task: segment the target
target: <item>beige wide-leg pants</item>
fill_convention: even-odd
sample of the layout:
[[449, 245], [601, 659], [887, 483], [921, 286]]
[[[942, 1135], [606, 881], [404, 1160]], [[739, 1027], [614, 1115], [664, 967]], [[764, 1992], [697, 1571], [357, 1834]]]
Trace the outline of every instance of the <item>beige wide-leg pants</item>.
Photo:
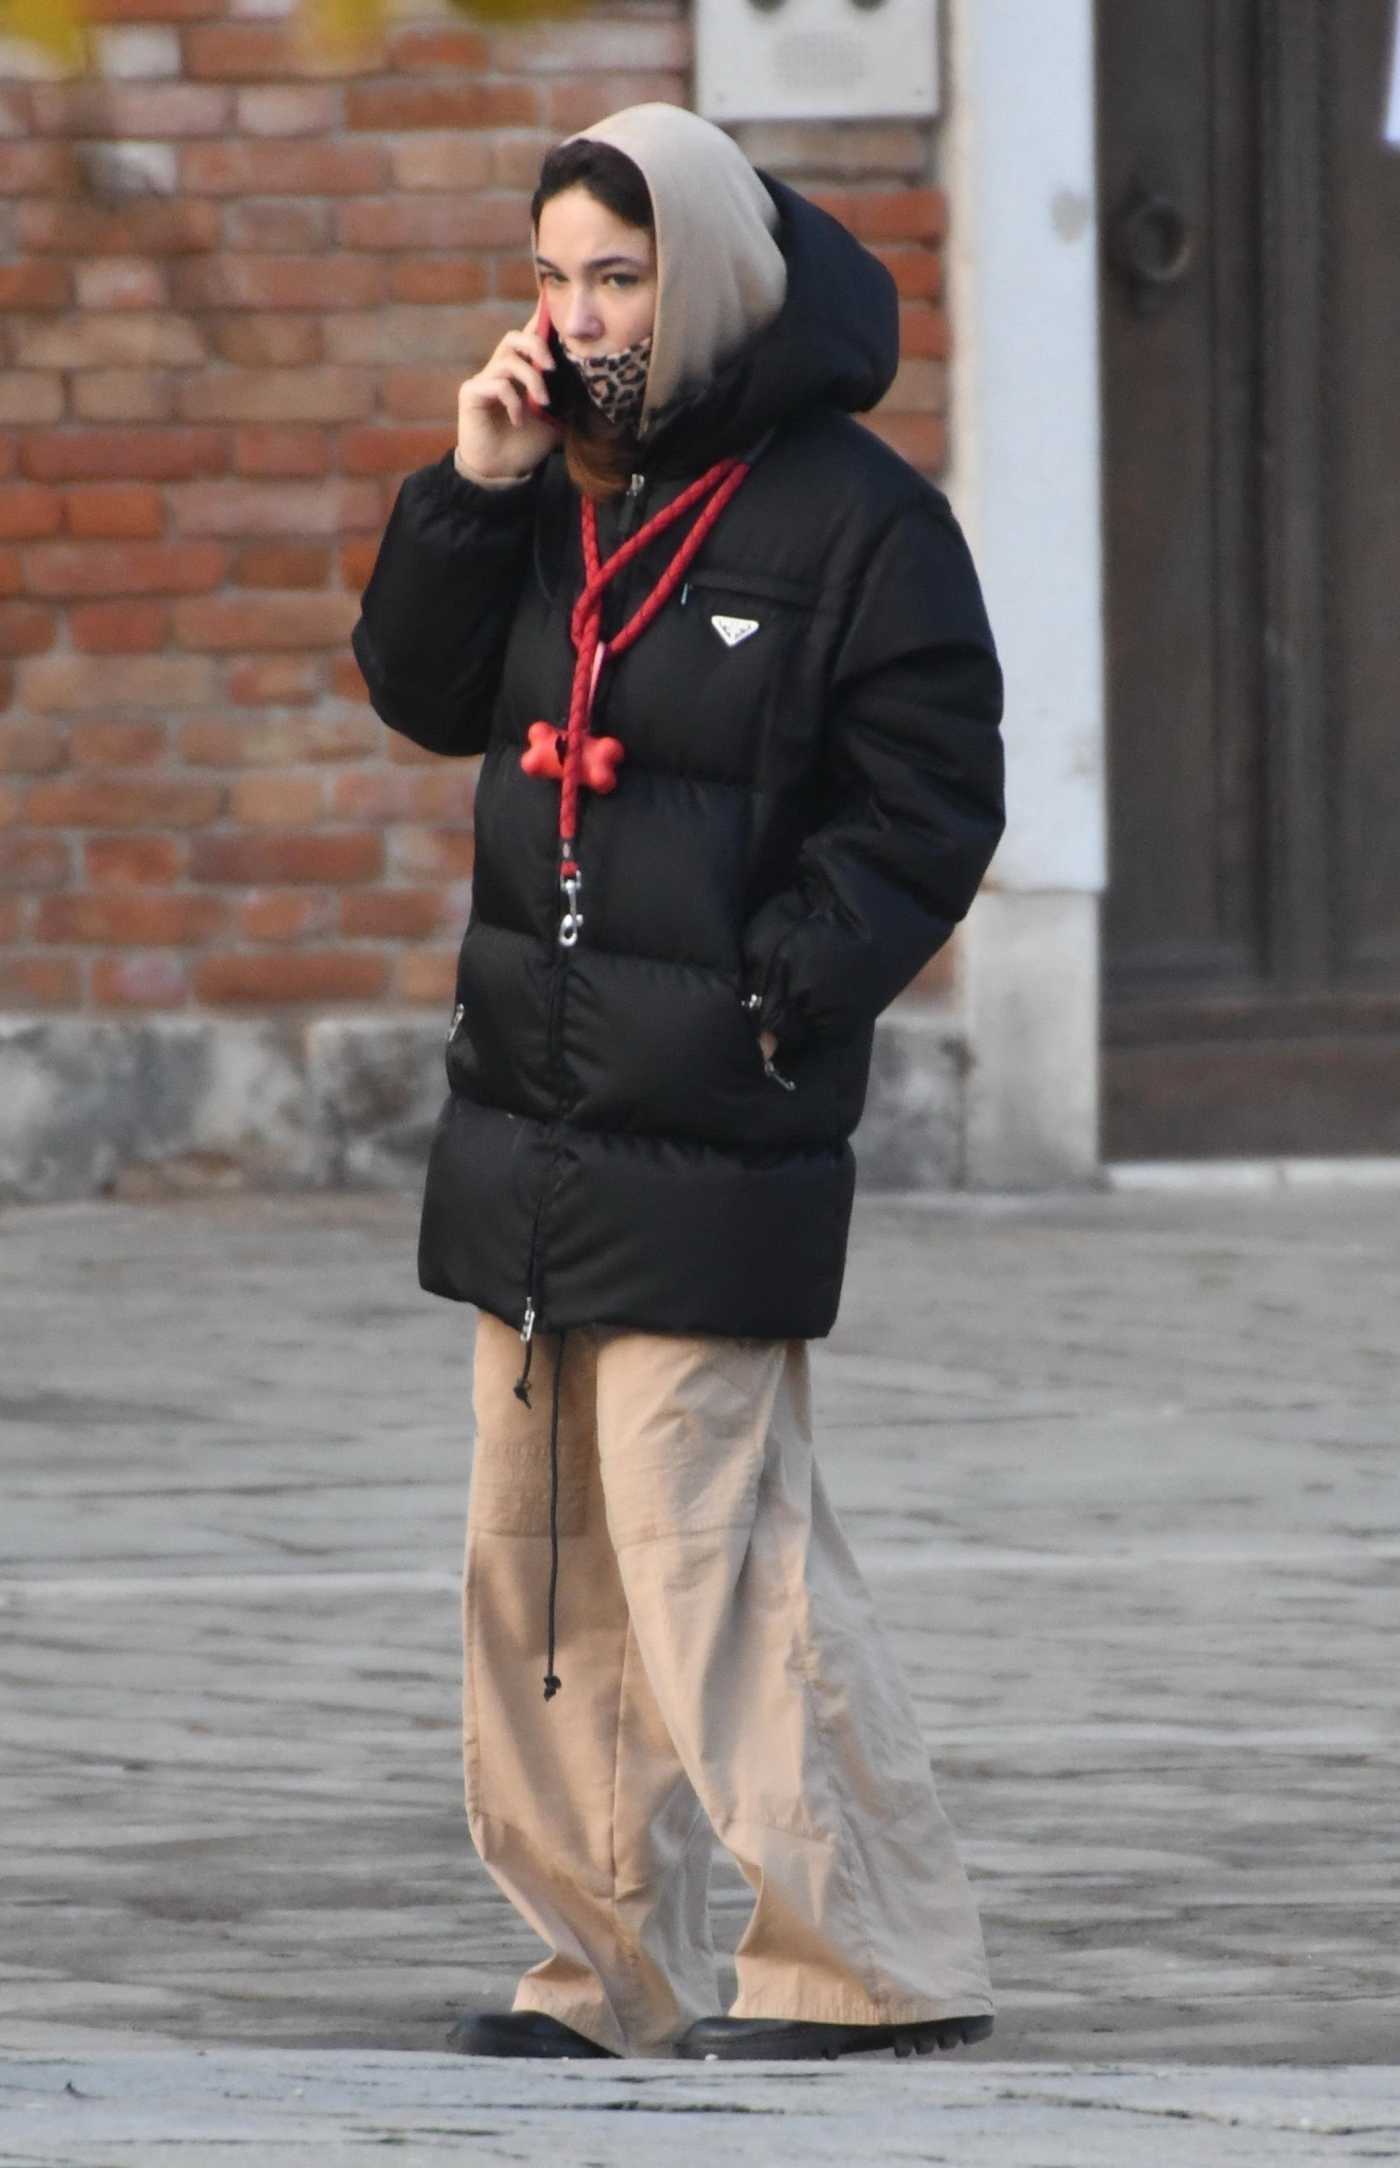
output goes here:
[[543, 1699], [549, 1578], [550, 1418], [558, 1340], [539, 1336], [529, 1409], [513, 1395], [522, 1346], [510, 1327], [480, 1315], [475, 1368], [476, 1442], [468, 1521], [465, 1590], [464, 1760], [469, 1828], [484, 1864], [551, 1953], [521, 1980], [514, 2007], [547, 2013], [617, 2054], [659, 2053], [692, 2021], [719, 2008], [706, 1902], [713, 1833], [729, 1848], [756, 1895], [739, 1951], [736, 2015], [877, 2024], [989, 2012], [992, 2004], [976, 1909], [933, 1785], [915, 1714], [813, 1461], [806, 1343], [675, 1337], [604, 1328], [569, 1332], [560, 1377], [557, 1695]]

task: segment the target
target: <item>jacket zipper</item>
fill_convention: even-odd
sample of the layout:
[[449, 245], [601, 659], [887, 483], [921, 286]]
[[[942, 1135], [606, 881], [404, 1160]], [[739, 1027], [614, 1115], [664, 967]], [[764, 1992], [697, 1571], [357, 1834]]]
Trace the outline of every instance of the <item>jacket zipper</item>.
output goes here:
[[520, 1329], [520, 1336], [528, 1355], [538, 1319], [538, 1270], [542, 1225], [546, 1208], [556, 1189], [560, 1151], [559, 1129], [562, 1118], [562, 1081], [559, 1074], [559, 1027], [568, 963], [568, 952], [556, 943], [553, 960], [547, 1035], [548, 1060], [555, 1075], [556, 1111], [549, 1134], [549, 1160], [542, 1176], [532, 1223], [526, 1275], [525, 1302]]
[[[551, 1131], [551, 1159], [542, 1181], [533, 1221], [527, 1263], [525, 1303], [519, 1330], [528, 1357], [538, 1321], [537, 1286], [542, 1224], [545, 1211], [556, 1188], [559, 1153], [559, 1126], [562, 1119], [562, 1082], [558, 1080], [558, 1025], [566, 979], [569, 952], [556, 947], [549, 1024], [549, 1050], [551, 1063], [556, 1069], [556, 1103], [558, 1108]], [[643, 472], [633, 472], [629, 477], [618, 525], [618, 545], [630, 535], [638, 523], [648, 479]], [[797, 1088], [765, 1061], [765, 1072], [789, 1091]]]
[[[542, 1174], [532, 1222], [526, 1269], [525, 1299], [519, 1331], [526, 1353], [526, 1377], [528, 1373], [533, 1337], [539, 1320], [539, 1265], [544, 1214], [557, 1186], [563, 1092], [560, 1070], [558, 1030], [569, 953], [556, 942], [553, 947], [549, 1016], [547, 1031], [548, 1060], [554, 1073], [556, 1111], [549, 1127], [547, 1164]], [[635, 472], [629, 478], [619, 540], [635, 518], [647, 477]], [[557, 909], [557, 874], [551, 869], [550, 905]]]
[[618, 527], [619, 541], [626, 539], [636, 526], [647, 479], [644, 473], [635, 472], [630, 475]]

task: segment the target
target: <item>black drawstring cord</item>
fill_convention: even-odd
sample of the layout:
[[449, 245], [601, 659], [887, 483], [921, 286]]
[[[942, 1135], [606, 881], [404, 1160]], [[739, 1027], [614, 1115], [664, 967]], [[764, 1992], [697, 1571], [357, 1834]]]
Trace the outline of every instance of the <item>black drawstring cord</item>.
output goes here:
[[559, 1499], [559, 1426], [563, 1361], [567, 1331], [560, 1331], [557, 1341], [553, 1385], [550, 1436], [550, 1525], [551, 1565], [548, 1602], [548, 1640], [547, 1669], [544, 1681], [544, 1700], [549, 1701], [560, 1690], [561, 1682], [555, 1672], [556, 1632], [556, 1609], [559, 1563], [558, 1503]]

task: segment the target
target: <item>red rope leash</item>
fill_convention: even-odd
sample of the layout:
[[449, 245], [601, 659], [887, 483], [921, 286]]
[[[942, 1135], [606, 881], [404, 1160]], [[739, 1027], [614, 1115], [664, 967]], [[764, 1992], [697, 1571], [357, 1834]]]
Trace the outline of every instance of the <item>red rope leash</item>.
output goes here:
[[[574, 946], [583, 920], [578, 907], [581, 879], [575, 853], [581, 787], [603, 794], [613, 790], [624, 749], [616, 738], [591, 738], [588, 727], [603, 661], [630, 648], [662, 609], [750, 470], [746, 462], [731, 458], [717, 462], [649, 520], [603, 563], [599, 559], [596, 505], [585, 497], [580, 513], [586, 582], [571, 615], [571, 634], [576, 656], [567, 723], [563, 732], [543, 721], [531, 725], [521, 764], [527, 773], [560, 779], [560, 881], [567, 901], [559, 936], [562, 946]], [[601, 639], [603, 597], [609, 582], [633, 562], [641, 551], [706, 497], [710, 499], [650, 594], [609, 643]]]

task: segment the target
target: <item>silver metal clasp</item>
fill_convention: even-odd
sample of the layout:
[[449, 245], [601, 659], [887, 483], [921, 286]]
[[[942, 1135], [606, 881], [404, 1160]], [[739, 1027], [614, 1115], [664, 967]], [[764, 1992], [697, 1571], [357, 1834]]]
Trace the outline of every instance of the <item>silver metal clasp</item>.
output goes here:
[[562, 947], [571, 948], [577, 944], [583, 922], [583, 916], [579, 902], [582, 883], [581, 875], [574, 874], [560, 879], [566, 900], [566, 907], [560, 925], [558, 939]]

